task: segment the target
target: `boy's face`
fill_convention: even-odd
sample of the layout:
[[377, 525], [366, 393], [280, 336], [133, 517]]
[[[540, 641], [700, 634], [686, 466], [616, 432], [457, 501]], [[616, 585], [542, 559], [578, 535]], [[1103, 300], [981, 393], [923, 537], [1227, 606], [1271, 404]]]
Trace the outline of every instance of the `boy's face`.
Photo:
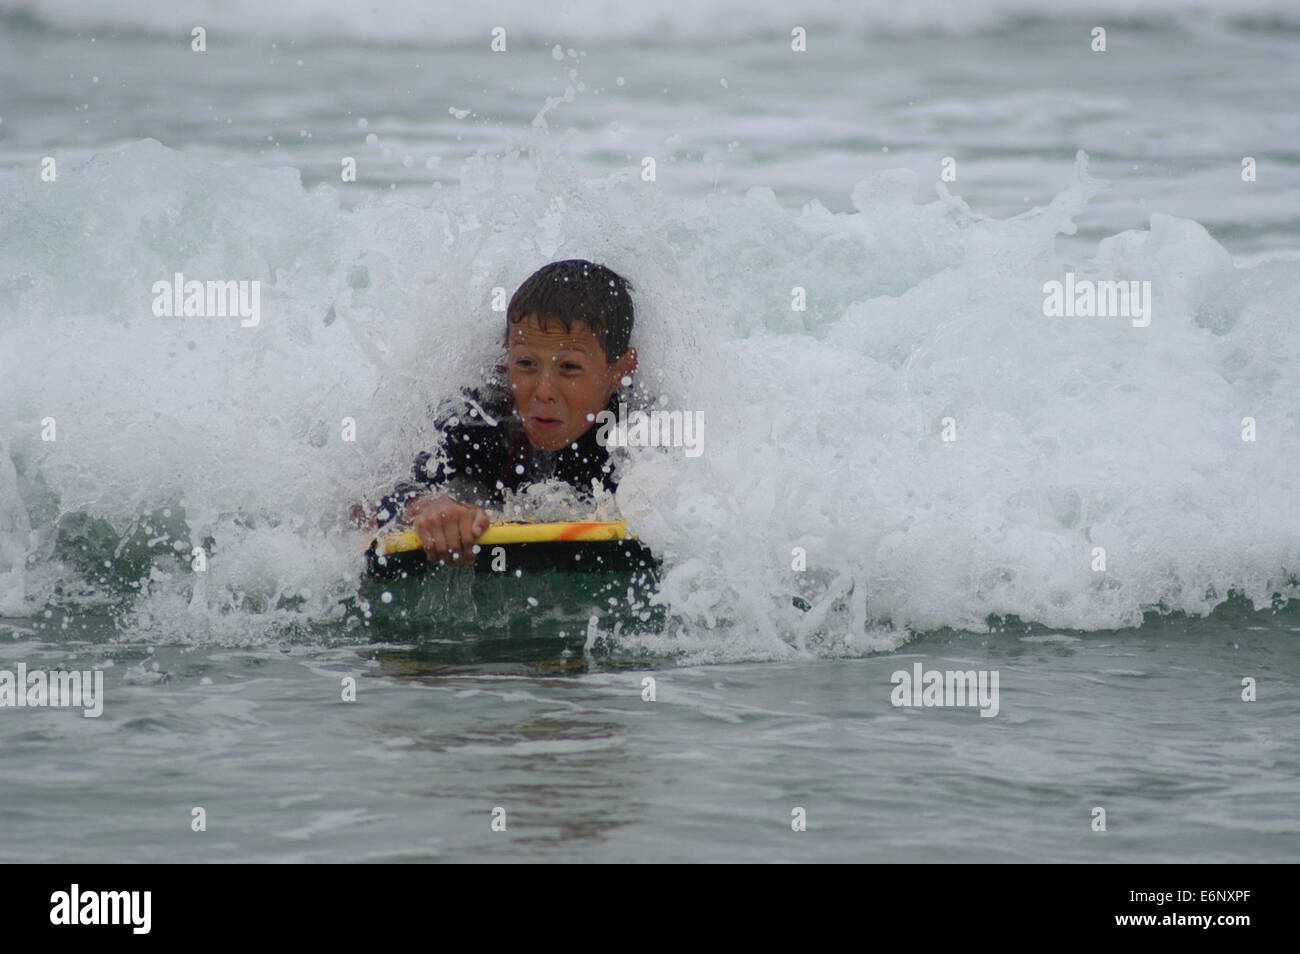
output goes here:
[[611, 395], [625, 376], [630, 376], [636, 367], [636, 353], [632, 348], [611, 365], [607, 360], [602, 341], [585, 322], [574, 322], [570, 332], [558, 321], [549, 321], [544, 329], [534, 313], [510, 327], [508, 358], [510, 384], [517, 410], [530, 443], [540, 450], [555, 451], [575, 442], [593, 425], [595, 415], [606, 409]]

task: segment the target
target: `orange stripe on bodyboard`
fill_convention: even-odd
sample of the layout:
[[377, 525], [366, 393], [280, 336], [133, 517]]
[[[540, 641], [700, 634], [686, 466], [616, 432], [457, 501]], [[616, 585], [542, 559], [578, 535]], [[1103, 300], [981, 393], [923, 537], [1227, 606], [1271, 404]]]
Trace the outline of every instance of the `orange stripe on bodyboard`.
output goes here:
[[600, 523], [572, 523], [567, 526], [557, 536], [557, 540], [572, 540], [581, 538], [582, 535], [594, 528], [602, 526]]

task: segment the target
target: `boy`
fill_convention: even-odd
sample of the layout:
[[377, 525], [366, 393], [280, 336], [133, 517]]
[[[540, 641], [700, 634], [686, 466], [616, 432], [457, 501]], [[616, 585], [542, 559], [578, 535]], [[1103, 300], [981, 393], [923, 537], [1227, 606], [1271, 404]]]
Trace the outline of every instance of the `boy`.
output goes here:
[[440, 457], [421, 452], [414, 465], [414, 483], [404, 483], [382, 503], [378, 516], [381, 525], [401, 514], [419, 535], [431, 562], [466, 565], [474, 563], [473, 545], [490, 524], [483, 506], [503, 503], [503, 490], [556, 477], [589, 494], [595, 482], [611, 491], [616, 487], [607, 450], [597, 442], [596, 414], [617, 408], [616, 389], [629, 383], [638, 363], [635, 349], [628, 347], [634, 318], [629, 283], [608, 268], [581, 259], [548, 263], [527, 279], [512, 297], [507, 310], [506, 339], [509, 393], [493, 378], [485, 392], [470, 392], [465, 414], [439, 420], [444, 439]]

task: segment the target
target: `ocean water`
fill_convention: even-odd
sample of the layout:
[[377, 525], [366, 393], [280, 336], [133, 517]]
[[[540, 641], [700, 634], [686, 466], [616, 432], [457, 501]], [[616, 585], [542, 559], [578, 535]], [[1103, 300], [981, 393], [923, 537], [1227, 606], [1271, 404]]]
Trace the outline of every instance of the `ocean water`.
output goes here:
[[[667, 14], [637, 6], [483, 4], [472, 13], [432, 4], [28, 2], [0, 0], [0, 670], [102, 670], [103, 715], [52, 708], [0, 708], [0, 860], [1293, 861], [1300, 857], [1300, 507], [1293, 479], [1300, 454], [1300, 136], [1300, 16], [1290, 4], [1104, 3], [1081, 17], [1025, 2], [762, 6], [715, 1]], [[614, 504], [665, 562], [658, 579], [481, 578], [465, 572], [386, 587], [364, 582], [351, 507], [383, 494], [433, 436], [428, 408], [490, 367], [503, 318], [491, 304], [544, 262], [570, 256], [604, 261], [635, 284], [639, 392], [704, 417], [704, 453], [632, 448]], [[1046, 317], [1043, 285], [1066, 276], [1151, 283], [1151, 319]], [[154, 315], [154, 282], [187, 279], [260, 282], [259, 321]], [[926, 670], [997, 673], [998, 710], [893, 705], [894, 673]]]

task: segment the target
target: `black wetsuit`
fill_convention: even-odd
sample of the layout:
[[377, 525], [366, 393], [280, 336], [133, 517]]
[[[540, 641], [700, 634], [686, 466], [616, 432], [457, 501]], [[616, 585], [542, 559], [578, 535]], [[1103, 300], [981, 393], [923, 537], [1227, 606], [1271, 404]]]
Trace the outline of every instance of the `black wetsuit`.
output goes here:
[[[463, 408], [441, 414], [436, 424], [444, 436], [439, 453], [420, 452], [415, 461], [412, 480], [398, 484], [393, 494], [384, 498], [377, 516], [380, 527], [402, 513], [406, 501], [436, 489], [449, 494], [461, 502], [480, 507], [503, 505], [505, 489], [518, 490], [526, 485], [550, 479], [560, 479], [589, 496], [596, 486], [612, 492], [617, 486], [608, 452], [596, 439], [600, 424], [594, 422], [578, 440], [555, 452], [540, 451], [530, 444], [514, 412], [511, 394], [490, 384], [479, 390], [466, 390]], [[617, 396], [611, 397], [609, 410], [617, 410]]]

